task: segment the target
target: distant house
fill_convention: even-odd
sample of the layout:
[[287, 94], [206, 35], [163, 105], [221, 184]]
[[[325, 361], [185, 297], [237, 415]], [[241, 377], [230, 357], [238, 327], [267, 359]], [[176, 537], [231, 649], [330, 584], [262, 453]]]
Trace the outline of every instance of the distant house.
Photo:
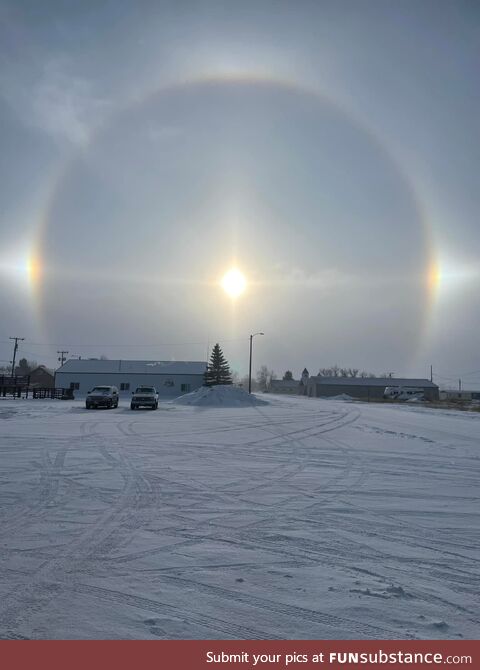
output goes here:
[[55, 382], [54, 374], [47, 370], [44, 365], [40, 365], [29, 373], [30, 380], [29, 385], [30, 387], [41, 388], [54, 388]]
[[267, 392], [271, 393], [280, 394], [294, 394], [298, 395], [300, 387], [300, 381], [292, 379], [288, 380], [283, 379], [281, 380], [271, 380], [267, 388]]
[[421, 388], [424, 392], [426, 400], [439, 400], [439, 389], [437, 385], [426, 379], [390, 378], [331, 377], [321, 376], [313, 376], [308, 378], [306, 388], [308, 397], [332, 397], [343, 394], [349, 395], [354, 398], [367, 399], [379, 399], [383, 397], [384, 390], [388, 386], [397, 386]]
[[73, 390], [76, 394], [84, 395], [96, 385], [113, 385], [117, 387], [121, 395], [128, 396], [140, 385], [150, 385], [156, 388], [160, 396], [167, 397], [175, 397], [195, 390], [203, 385], [204, 375], [207, 366], [207, 362], [122, 360], [80, 359], [70, 359], [56, 371], [55, 380], [56, 387], [68, 388]]
[[480, 400], [480, 391], [462, 390], [441, 390], [440, 393], [440, 399], [450, 401], [463, 401]]

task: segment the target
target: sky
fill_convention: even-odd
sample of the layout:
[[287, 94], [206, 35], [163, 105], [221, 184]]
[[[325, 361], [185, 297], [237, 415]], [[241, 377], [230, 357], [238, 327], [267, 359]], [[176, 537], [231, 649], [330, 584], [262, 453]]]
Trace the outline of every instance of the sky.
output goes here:
[[[261, 331], [254, 344], [254, 370], [264, 363], [280, 376], [289, 368], [297, 378], [305, 366], [311, 374], [334, 364], [372, 372], [427, 377], [433, 364], [434, 380], [443, 386], [480, 388], [480, 332], [479, 107], [480, 8], [475, 1], [386, 2], [382, 0], [213, 2], [86, 1], [0, 2], [0, 366], [12, 360], [12, 336], [24, 337], [17, 354], [55, 368], [59, 349], [71, 356], [171, 360], [204, 360], [215, 341], [220, 343], [233, 369], [244, 375], [248, 368], [249, 335]], [[222, 290], [220, 279], [231, 267], [242, 271], [248, 283], [245, 292], [234, 300]]]

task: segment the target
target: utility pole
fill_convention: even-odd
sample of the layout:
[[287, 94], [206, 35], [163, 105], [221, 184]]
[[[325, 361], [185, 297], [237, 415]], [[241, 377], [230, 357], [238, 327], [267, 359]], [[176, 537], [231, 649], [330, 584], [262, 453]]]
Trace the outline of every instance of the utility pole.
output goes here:
[[458, 383], [459, 390], [461, 393], [462, 387], [462, 380], [460, 379], [459, 378]]
[[18, 341], [22, 341], [26, 338], [16, 337], [9, 337], [10, 340], [15, 340], [13, 356], [12, 365], [11, 377], [13, 378], [14, 376], [16, 357], [16, 355], [18, 347]]
[[430, 365], [430, 381], [433, 382], [433, 365]]
[[66, 354], [68, 354], [70, 352], [63, 350], [59, 351], [57, 351], [57, 354], [60, 354], [60, 357], [58, 359], [61, 365], [59, 366], [62, 367], [66, 359]]

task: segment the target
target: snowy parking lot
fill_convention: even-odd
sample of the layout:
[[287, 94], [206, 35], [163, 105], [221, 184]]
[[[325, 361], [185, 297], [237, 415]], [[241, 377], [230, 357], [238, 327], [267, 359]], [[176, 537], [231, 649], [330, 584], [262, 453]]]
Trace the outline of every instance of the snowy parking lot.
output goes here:
[[86, 411], [79, 401], [0, 400], [0, 636], [4, 638], [349, 638], [478, 638], [480, 631], [480, 459], [480, 414], [423, 408], [269, 396], [269, 405], [243, 408], [201, 408], [162, 403], [157, 411], [132, 411], [125, 405], [113, 410]]

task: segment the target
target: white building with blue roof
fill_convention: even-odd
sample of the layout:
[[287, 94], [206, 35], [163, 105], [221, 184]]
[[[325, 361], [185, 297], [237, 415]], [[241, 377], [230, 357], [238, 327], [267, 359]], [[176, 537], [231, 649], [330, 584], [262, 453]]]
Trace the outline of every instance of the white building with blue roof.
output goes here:
[[186, 361], [122, 360], [84, 359], [69, 359], [55, 373], [55, 387], [72, 389], [75, 395], [84, 395], [95, 386], [104, 385], [111, 385], [117, 387], [121, 396], [127, 397], [139, 386], [155, 386], [160, 397], [176, 397], [195, 390], [202, 386], [207, 363], [203, 361]]

